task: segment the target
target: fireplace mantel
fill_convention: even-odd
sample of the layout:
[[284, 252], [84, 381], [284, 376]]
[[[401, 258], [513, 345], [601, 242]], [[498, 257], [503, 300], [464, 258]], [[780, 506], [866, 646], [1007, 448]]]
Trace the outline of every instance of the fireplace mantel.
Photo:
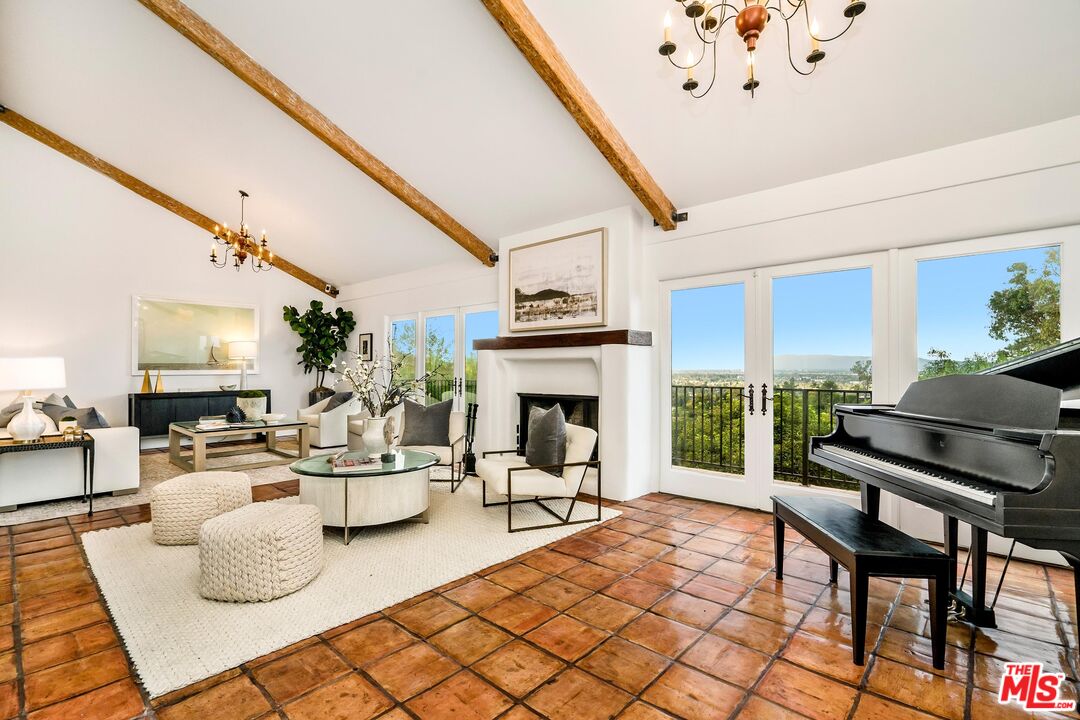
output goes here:
[[529, 335], [473, 340], [473, 350], [502, 350], [579, 347], [610, 345], [652, 346], [652, 335], [650, 331], [628, 330], [607, 330], [603, 331]]

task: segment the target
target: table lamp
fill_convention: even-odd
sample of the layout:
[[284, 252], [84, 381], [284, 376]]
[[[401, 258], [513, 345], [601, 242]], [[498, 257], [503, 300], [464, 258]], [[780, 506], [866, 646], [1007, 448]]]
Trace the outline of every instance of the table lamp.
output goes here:
[[9, 421], [7, 430], [15, 441], [26, 442], [37, 440], [43, 433], [46, 426], [44, 420], [34, 412], [31, 394], [32, 390], [48, 390], [61, 389], [66, 386], [65, 367], [64, 359], [60, 357], [38, 357], [34, 358], [0, 358], [0, 390], [16, 390], [22, 393], [23, 410]]
[[247, 368], [248, 360], [257, 357], [257, 343], [254, 341], [231, 341], [228, 346], [228, 355], [230, 360], [241, 360], [241, 375], [240, 390], [247, 390]]

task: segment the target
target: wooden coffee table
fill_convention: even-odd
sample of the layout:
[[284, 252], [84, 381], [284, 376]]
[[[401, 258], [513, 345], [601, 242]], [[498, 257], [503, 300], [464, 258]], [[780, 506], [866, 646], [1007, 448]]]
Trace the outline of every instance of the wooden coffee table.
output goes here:
[[[309, 427], [306, 422], [290, 420], [271, 423], [257, 421], [233, 427], [202, 430], [197, 429], [199, 423], [195, 421], [177, 422], [169, 424], [169, 457], [171, 463], [189, 472], [201, 472], [206, 470], [207, 458], [213, 458], [268, 453], [281, 458], [227, 466], [221, 469], [230, 471], [259, 468], [286, 464], [309, 456]], [[265, 434], [265, 446], [250, 446], [237, 449], [207, 452], [207, 441], [216, 438], [238, 437], [252, 434]], [[277, 434], [283, 431], [297, 431], [298, 452], [283, 451], [277, 447]], [[184, 455], [181, 442], [184, 437], [191, 440], [191, 452]]]

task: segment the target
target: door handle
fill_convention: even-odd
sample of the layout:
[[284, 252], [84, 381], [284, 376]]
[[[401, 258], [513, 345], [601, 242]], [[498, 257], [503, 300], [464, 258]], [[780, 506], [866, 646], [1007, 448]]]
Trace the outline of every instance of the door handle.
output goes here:
[[754, 408], [754, 401], [755, 389], [752, 383], [748, 385], [748, 392], [741, 395], [744, 398], [748, 398], [748, 411], [750, 415], [753, 415], [755, 411]]
[[764, 417], [767, 411], [767, 402], [770, 398], [767, 394], [767, 384], [762, 383], [761, 390], [761, 413]]

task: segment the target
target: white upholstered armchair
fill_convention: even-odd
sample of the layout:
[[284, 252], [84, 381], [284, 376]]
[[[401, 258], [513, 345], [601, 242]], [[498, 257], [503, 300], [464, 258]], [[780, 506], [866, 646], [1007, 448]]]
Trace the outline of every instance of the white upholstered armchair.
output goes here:
[[[591, 460], [597, 441], [597, 432], [589, 428], [566, 423], [566, 452], [564, 462], [556, 466], [532, 466], [515, 450], [485, 452], [476, 464], [477, 474], [483, 482], [483, 503], [484, 507], [507, 505], [507, 526], [509, 532], [546, 528], [601, 520], [601, 484], [599, 460]], [[587, 471], [591, 466], [597, 470], [597, 516], [571, 520], [575, 503]], [[513, 527], [512, 506], [520, 503], [535, 503], [559, 522], [526, 527]], [[570, 499], [570, 503], [565, 515], [560, 515], [543, 503], [544, 499]], [[493, 492], [506, 497], [506, 502], [487, 502], [489, 485]], [[558, 475], [549, 474], [546, 470], [559, 470]]]
[[[466, 417], [464, 412], [454, 411], [449, 414], [449, 428], [446, 445], [396, 446], [400, 449], [405, 449], [430, 452], [439, 458], [438, 465], [447, 466], [451, 468], [451, 480], [432, 479], [432, 482], [451, 482], [451, 492], [456, 492], [464, 478], [463, 464], [465, 445]], [[370, 416], [365, 412], [349, 417], [349, 429], [348, 446], [350, 451], [363, 451], [364, 447], [362, 436], [364, 429], [364, 420]], [[405, 421], [404, 404], [400, 404], [387, 412], [387, 416], [393, 418], [395, 443], [399, 443], [405, 435]]]
[[348, 424], [350, 415], [358, 412], [361, 407], [360, 401], [355, 397], [328, 411], [324, 410], [333, 397], [333, 395], [309, 407], [298, 410], [297, 415], [298, 420], [305, 422], [310, 426], [310, 445], [320, 448], [326, 448], [346, 445], [348, 440]]

